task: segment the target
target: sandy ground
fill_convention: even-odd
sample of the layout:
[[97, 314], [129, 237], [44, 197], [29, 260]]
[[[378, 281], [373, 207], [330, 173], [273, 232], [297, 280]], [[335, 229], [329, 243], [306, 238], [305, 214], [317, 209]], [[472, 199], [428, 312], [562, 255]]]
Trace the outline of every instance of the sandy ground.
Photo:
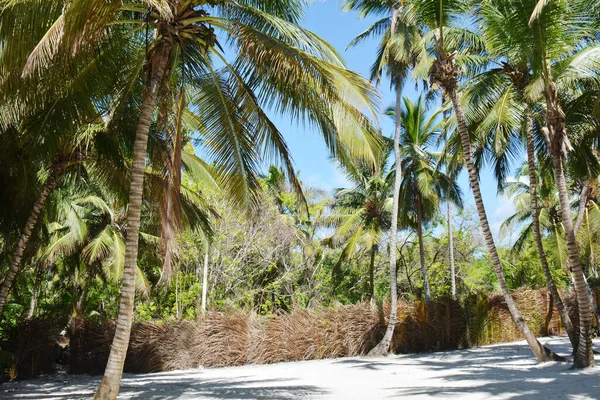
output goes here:
[[[389, 398], [420, 399], [600, 399], [600, 367], [581, 371], [571, 370], [569, 363], [553, 363], [537, 364], [523, 341], [457, 351], [375, 358], [361, 357], [276, 364], [193, 370], [137, 375], [125, 374], [119, 398], [128, 399], [381, 399]], [[0, 385], [0, 399], [90, 399], [101, 377], [62, 375]], [[568, 339], [560, 336], [540, 339], [559, 353], [565, 354], [569, 352]], [[600, 339], [594, 343], [600, 346]], [[600, 366], [600, 356], [596, 361]]]

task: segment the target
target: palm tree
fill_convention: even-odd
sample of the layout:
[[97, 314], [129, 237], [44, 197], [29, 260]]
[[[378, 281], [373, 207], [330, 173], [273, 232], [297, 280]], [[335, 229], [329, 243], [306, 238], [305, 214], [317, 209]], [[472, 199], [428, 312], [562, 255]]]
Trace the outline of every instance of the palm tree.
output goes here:
[[553, 168], [561, 206], [562, 222], [565, 232], [570, 264], [573, 273], [580, 314], [580, 336], [573, 366], [578, 368], [590, 366], [594, 364], [591, 337], [591, 308], [587, 294], [588, 290], [579, 257], [579, 251], [574, 231], [569, 196], [567, 189], [565, 171], [565, 161], [572, 144], [567, 135], [567, 120], [564, 107], [565, 92], [577, 91], [573, 83], [581, 84], [595, 76], [598, 64], [597, 46], [583, 46], [583, 50], [577, 51], [582, 40], [592, 43], [596, 40], [596, 27], [594, 21], [585, 19], [589, 11], [580, 1], [564, 2], [539, 2], [531, 0], [524, 2], [490, 2], [494, 9], [504, 22], [510, 21], [511, 29], [511, 44], [527, 50], [528, 58], [535, 80], [527, 89], [530, 97], [535, 99], [542, 98], [545, 103], [545, 118], [546, 126], [542, 128], [552, 160]]
[[[404, 213], [399, 217], [403, 225], [416, 228], [419, 245], [419, 250], [421, 271], [424, 284], [425, 300], [430, 301], [431, 295], [425, 262], [425, 250], [423, 234], [423, 225], [432, 219], [435, 214], [439, 209], [439, 205], [443, 197], [462, 207], [461, 190], [453, 179], [439, 170], [438, 166], [443, 162], [441, 153], [435, 150], [444, 121], [438, 119], [441, 113], [441, 109], [427, 116], [427, 108], [421, 96], [416, 103], [407, 98], [403, 99], [404, 105], [401, 116], [403, 129], [400, 142], [401, 150], [403, 176], [400, 193], [400, 200]], [[388, 109], [386, 113], [391, 116], [395, 115], [394, 109]]]
[[[25, 1], [14, 1], [4, 5], [0, 17], [0, 40], [3, 44], [3, 50], [0, 54], [0, 68], [3, 79], [0, 85], [0, 133], [3, 137], [2, 157], [11, 154], [27, 154], [19, 162], [24, 168], [27, 159], [29, 172], [27, 177], [15, 174], [14, 164], [6, 163], [6, 179], [13, 179], [13, 186], [29, 183], [28, 189], [17, 191], [19, 207], [26, 198], [27, 210], [20, 226], [16, 227], [19, 236], [12, 255], [10, 266], [0, 289], [0, 311], [1, 315], [15, 276], [20, 269], [24, 253], [38, 223], [39, 217], [51, 192], [58, 186], [65, 175], [76, 171], [84, 162], [90, 169], [101, 154], [107, 162], [100, 168], [95, 168], [95, 173], [109, 176], [112, 171], [120, 167], [118, 161], [120, 153], [115, 151], [115, 143], [119, 138], [104, 137], [101, 146], [94, 142], [107, 119], [103, 119], [101, 99], [116, 87], [124, 86], [121, 63], [131, 62], [131, 54], [122, 52], [124, 42], [116, 38], [104, 47], [102, 52], [84, 60], [74, 60], [69, 66], [69, 81], [65, 84], [65, 70], [63, 65], [49, 66], [43, 78], [37, 75], [23, 75], [23, 69], [31, 52], [43, 52], [47, 49], [36, 47], [49, 29], [56, 33], [60, 27], [53, 24], [62, 11], [61, 2], [39, 2], [35, 6]], [[119, 55], [120, 63], [114, 63], [115, 54]], [[41, 168], [45, 173], [36, 176]]]
[[488, 156], [483, 158], [488, 158], [493, 164], [499, 191], [503, 191], [505, 187], [506, 175], [515, 156], [523, 144], [526, 150], [531, 197], [529, 197], [532, 223], [531, 227], [539, 259], [546, 279], [548, 291], [552, 296], [563, 325], [573, 346], [577, 349], [578, 337], [551, 274], [542, 241], [542, 234], [540, 228], [538, 198], [538, 181], [536, 163], [536, 146], [539, 154], [543, 153], [543, 138], [534, 120], [539, 107], [525, 95], [525, 90], [533, 79], [533, 72], [529, 70], [528, 63], [524, 56], [527, 50], [513, 44], [512, 31], [497, 28], [502, 20], [502, 13], [497, 13], [491, 2], [482, 6], [481, 15], [485, 19], [484, 34], [488, 48], [492, 54], [502, 60], [498, 67], [491, 68], [475, 77], [464, 94], [468, 118], [475, 127], [475, 134]]
[[[122, 279], [125, 256], [125, 246], [122, 229], [122, 220], [125, 212], [113, 209], [108, 203], [99, 196], [79, 191], [73, 191], [75, 184], [55, 194], [55, 203], [51, 213], [53, 217], [48, 225], [48, 231], [50, 239], [42, 254], [39, 262], [41, 266], [49, 266], [76, 254], [80, 263], [68, 266], [66, 262], [61, 263], [66, 267], [82, 268], [84, 271], [69, 271], [71, 275], [85, 276], [80, 297], [76, 303], [75, 310], [78, 315], [82, 313], [88, 289], [92, 279], [96, 276], [101, 276], [107, 281], [117, 282]], [[136, 272], [138, 278], [136, 286], [137, 290], [143, 293], [149, 294], [149, 284], [139, 266]]]
[[[42, 176], [43, 182], [27, 217], [25, 225], [21, 232], [13, 254], [10, 266], [0, 287], [0, 316], [4, 308], [15, 277], [21, 268], [25, 251], [34, 233], [34, 229], [49, 197], [65, 175], [72, 172], [76, 174], [87, 167], [93, 175], [93, 169], [98, 169], [98, 164], [106, 164], [99, 157], [103, 150], [95, 144], [102, 130], [102, 124], [95, 124], [76, 127], [76, 132], [65, 130], [59, 139], [54, 151], [54, 157], [49, 160], [46, 175]], [[31, 133], [15, 131], [9, 129], [6, 134], [22, 135], [21, 141]], [[47, 157], [46, 150], [32, 149], [35, 157]], [[15, 151], [19, 148], [11, 147], [9, 151]], [[61, 108], [58, 112], [64, 112], [65, 108]], [[106, 172], [114, 169], [109, 167]], [[111, 150], [115, 150], [111, 144]], [[40, 166], [31, 166], [35, 168]]]
[[[539, 362], [557, 358], [555, 354], [540, 344], [522, 317], [511, 294], [505, 279], [500, 258], [491, 231], [481, 193], [478, 170], [474, 164], [469, 131], [464, 110], [458, 96], [459, 72], [457, 65], [457, 58], [460, 54], [459, 50], [469, 49], [469, 46], [459, 46], [456, 40], [446, 40], [445, 33], [459, 28], [449, 26], [453, 18], [469, 11], [471, 7], [471, 2], [463, 0], [414, 0], [412, 11], [405, 14], [407, 18], [416, 19], [428, 28], [431, 33], [428, 38], [433, 41], [429, 44], [434, 49], [435, 59], [430, 69], [429, 74], [431, 84], [440, 88], [451, 101], [455, 114], [465, 165], [467, 169], [471, 188], [475, 199], [476, 207], [490, 256], [499, 284], [512, 317], [531, 348]], [[459, 29], [464, 32], [463, 37], [472, 39], [474, 35], [465, 29]]]
[[[116, 398], [129, 337], [133, 314], [135, 276], [146, 152], [150, 127], [158, 104], [185, 81], [195, 81], [199, 88], [197, 96], [191, 101], [202, 117], [197, 123], [197, 129], [204, 137], [216, 162], [223, 184], [235, 195], [239, 203], [258, 187], [256, 173], [259, 149], [266, 148], [273, 152], [288, 169], [292, 168], [286, 145], [278, 131], [262, 110], [262, 105], [275, 105], [276, 110], [316, 124], [322, 131], [327, 143], [334, 153], [344, 144], [355, 154], [372, 160], [378, 145], [378, 140], [360, 109], [364, 106], [369, 110], [375, 99], [374, 91], [361, 78], [345, 69], [336, 52], [322, 40], [296, 25], [301, 13], [299, 3], [292, 1], [258, 4], [253, 1], [225, 1], [217, 3], [207, 1], [149, 0], [132, 4], [124, 4], [120, 1], [76, 1], [64, 2], [63, 11], [31, 55], [26, 65], [26, 74], [37, 73], [53, 61], [72, 58], [73, 54], [83, 56], [114, 35], [129, 36], [132, 42], [142, 44], [148, 40], [148, 51], [144, 58], [144, 86], [141, 98], [133, 152], [127, 226], [126, 263], [116, 333], [104, 377], [95, 398]], [[237, 52], [236, 62], [228, 63], [216, 40], [215, 28], [223, 32]], [[211, 63], [214, 57], [226, 64], [221, 72]], [[175, 152], [180, 151], [178, 128], [173, 139]], [[187, 104], [185, 96], [179, 91], [179, 105]], [[169, 88], [178, 75], [173, 71], [180, 71], [179, 82]], [[131, 74], [131, 83], [139, 79], [139, 74]], [[151, 28], [154, 35], [142, 35]]]
[[384, 232], [388, 230], [391, 223], [391, 201], [393, 187], [394, 171], [389, 169], [388, 162], [390, 151], [383, 153], [377, 165], [377, 169], [373, 171], [369, 165], [361, 164], [354, 166], [349, 163], [339, 163], [353, 187], [336, 190], [330, 205], [332, 214], [325, 217], [319, 222], [324, 226], [335, 229], [333, 234], [322, 241], [329, 246], [336, 247], [343, 243], [344, 247], [333, 270], [339, 269], [341, 264], [349, 259], [361, 248], [369, 252], [370, 256], [369, 271], [369, 281], [370, 297], [374, 300], [374, 269], [375, 259]]
[[401, 123], [400, 110], [402, 97], [403, 85], [411, 67], [415, 65], [421, 52], [418, 46], [420, 39], [420, 32], [416, 23], [407, 23], [398, 16], [405, 7], [405, 1], [368, 0], [344, 0], [343, 7], [345, 11], [358, 11], [361, 17], [372, 15], [384, 15], [381, 19], [355, 39], [350, 45], [356, 45], [365, 39], [375, 35], [382, 35], [378, 51], [378, 56], [372, 67], [372, 80], [379, 82], [385, 71], [390, 78], [390, 83], [395, 90], [396, 98], [396, 117], [394, 139], [395, 179], [391, 227], [390, 254], [390, 272], [391, 306], [387, 330], [381, 342], [368, 353], [372, 355], [382, 355], [387, 354], [394, 333], [397, 317], [397, 280], [396, 261], [397, 225], [400, 189], [402, 176], [400, 150]]

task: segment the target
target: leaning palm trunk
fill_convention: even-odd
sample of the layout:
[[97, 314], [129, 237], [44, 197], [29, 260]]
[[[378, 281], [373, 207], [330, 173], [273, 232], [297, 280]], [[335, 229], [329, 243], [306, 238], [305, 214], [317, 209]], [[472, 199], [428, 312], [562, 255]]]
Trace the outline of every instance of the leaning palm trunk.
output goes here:
[[[397, 240], [398, 218], [399, 198], [402, 178], [400, 146], [401, 126], [401, 116], [402, 86], [401, 79], [399, 76], [396, 82], [396, 115], [394, 141], [395, 169], [396, 167], [395, 175], [391, 224], [389, 250], [390, 248], [390, 264], [389, 268], [390, 274], [390, 281], [391, 299], [389, 320], [387, 328], [383, 338], [368, 354], [371, 355], [384, 355], [388, 353], [395, 329], [397, 318], [397, 282], [396, 259], [397, 252], [396, 248]], [[394, 7], [392, 14], [391, 36], [395, 36], [397, 12]]]
[[132, 168], [127, 219], [127, 232], [126, 253], [120, 302], [115, 334], [104, 376], [93, 399], [117, 399], [125, 358], [127, 352], [133, 319], [135, 292], [135, 283], [143, 188], [147, 145], [150, 126], [157, 101], [157, 94], [165, 76], [165, 71], [172, 47], [172, 43], [165, 38], [154, 50], [150, 57], [147, 76], [133, 150]]
[[49, 195], [57, 184], [64, 171], [64, 167], [60, 164], [54, 167], [50, 175], [42, 187], [40, 195], [35, 202], [31, 212], [20, 236], [10, 266], [0, 287], [0, 316], [1, 316], [16, 274], [19, 272], [24, 252], [29, 242], [40, 213], [44, 206]]
[[546, 118], [547, 126], [542, 129], [550, 148], [561, 209], [562, 224], [565, 232], [568, 254], [569, 264], [572, 271], [579, 313], [579, 340], [573, 366], [577, 368], [583, 368], [595, 365], [592, 344], [592, 305], [588, 294], [589, 290], [580, 260], [580, 256], [571, 214], [571, 210], [563, 163], [564, 155], [569, 144], [567, 139], [564, 113], [560, 106], [555, 84], [550, 81], [546, 83], [545, 92], [547, 113]]
[[482, 229], [493, 267], [497, 277], [499, 285], [512, 318], [521, 332], [538, 361], [542, 362], [550, 360], [557, 360], [561, 358], [540, 344], [521, 315], [511, 294], [504, 276], [500, 258], [497, 251], [487, 216], [480, 189], [478, 172], [473, 162], [470, 139], [464, 111], [458, 99], [457, 90], [458, 80], [453, 55], [444, 56], [443, 47], [438, 39], [437, 59], [430, 70], [431, 81], [441, 87], [451, 99], [457, 120], [459, 134], [461, 142], [465, 164], [469, 175], [469, 179]]
[[546, 280], [547, 288], [553, 299], [561, 319], [562, 324], [568, 335], [574, 351], [578, 348], [578, 335], [566, 310], [550, 271], [546, 255], [543, 246], [539, 220], [539, 212], [537, 200], [537, 178], [535, 162], [534, 141], [534, 136], [532, 123], [529, 115], [526, 120], [527, 150], [527, 157], [529, 173], [530, 189], [531, 213], [534, 239], [540, 261]]
[[427, 268], [425, 264], [425, 253], [423, 233], [422, 226], [423, 221], [422, 214], [422, 204], [420, 198], [421, 197], [417, 197], [417, 231], [419, 246], [420, 264], [423, 282], [425, 295], [425, 299], [427, 302], [431, 301], [431, 297], [430, 286], [428, 280], [427, 272]]

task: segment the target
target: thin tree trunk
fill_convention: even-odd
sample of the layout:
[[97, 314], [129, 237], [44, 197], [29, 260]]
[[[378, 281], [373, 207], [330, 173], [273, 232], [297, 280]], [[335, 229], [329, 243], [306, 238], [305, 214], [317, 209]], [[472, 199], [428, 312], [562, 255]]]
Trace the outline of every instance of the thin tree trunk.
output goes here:
[[560, 359], [553, 352], [541, 345], [529, 328], [518, 309], [506, 282], [501, 263], [490, 227], [482, 197], [479, 182], [478, 172], [474, 164], [472, 157], [470, 139], [463, 108], [458, 99], [455, 83], [449, 87], [445, 87], [447, 93], [450, 97], [455, 111], [463, 152], [464, 160], [468, 171], [471, 188], [473, 193], [484, 237], [497, 278], [506, 303], [512, 318], [518, 327], [538, 361], [542, 362], [546, 361]]
[[578, 335], [566, 310], [550, 271], [549, 265], [544, 251], [539, 220], [539, 211], [537, 199], [537, 177], [535, 161], [534, 138], [533, 128], [531, 119], [528, 115], [526, 118], [527, 152], [528, 167], [529, 171], [531, 212], [534, 238], [539, 258], [546, 280], [548, 290], [552, 297], [558, 311], [563, 326], [568, 335], [574, 350], [578, 348]]
[[592, 234], [591, 234], [589, 217], [589, 213], [587, 207], [586, 208], [585, 212], [586, 218], [586, 224], [588, 233], [588, 237], [590, 242], [590, 248], [589, 265], [588, 269], [591, 273], [591, 274], [594, 278], [598, 278], [598, 273], [596, 267], [596, 258], [593, 246]]
[[144, 91], [133, 151], [131, 178], [127, 219], [127, 231], [126, 254], [120, 303], [115, 333], [108, 361], [103, 378], [94, 397], [97, 400], [113, 400], [117, 398], [125, 359], [129, 343], [134, 310], [136, 267], [143, 192], [147, 145], [150, 126], [157, 101], [157, 94], [165, 76], [165, 70], [173, 44], [165, 37], [154, 50], [147, 69], [148, 75]]
[[37, 305], [39, 293], [39, 290], [44, 273], [44, 269], [37, 265], [36, 277], [33, 290], [28, 313], [27, 318], [29, 320], [33, 318]]
[[575, 236], [577, 236], [577, 232], [578, 232], [581, 226], [584, 219], [585, 211], [587, 208], [587, 203], [589, 192], [589, 185], [590, 183], [588, 179], [585, 183], [581, 191], [579, 201], [577, 218], [574, 227]]
[[451, 288], [452, 298], [456, 301], [456, 285], [455, 262], [454, 256], [453, 235], [452, 220], [451, 205], [449, 201], [447, 204], [448, 235], [449, 241], [449, 255], [450, 261], [451, 283]]
[[419, 244], [420, 265], [424, 288], [426, 302], [431, 301], [431, 296], [430, 287], [427, 274], [427, 267], [425, 263], [425, 254], [424, 241], [422, 229], [422, 225], [423, 221], [422, 216], [422, 206], [420, 196], [417, 196], [417, 232]]
[[375, 259], [377, 248], [377, 247], [374, 243], [371, 248], [369, 271], [370, 294], [370, 299], [372, 300], [375, 298], [374, 293], [374, 269]]
[[176, 318], [179, 319], [179, 299], [178, 295], [179, 287], [179, 275], [180, 274], [176, 273], [175, 286], [175, 304]]
[[61, 164], [54, 167], [51, 173], [42, 187], [40, 195], [35, 202], [31, 212], [20, 236], [15, 249], [10, 266], [0, 287], [0, 316], [1, 316], [16, 274], [19, 272], [24, 252], [28, 244], [34, 228], [37, 222], [39, 215], [43, 208], [49, 195], [55, 187], [63, 173], [64, 169]]
[[544, 335], [548, 335], [549, 333], [549, 327], [552, 320], [553, 314], [554, 304], [554, 300], [553, 302], [554, 296], [549, 292], [547, 292], [547, 299], [548, 307], [545, 320], [544, 331]]
[[[391, 297], [390, 311], [387, 329], [381, 341], [367, 354], [373, 356], [387, 354], [393, 337], [397, 320], [397, 293], [396, 248], [397, 240], [399, 197], [402, 177], [400, 147], [401, 125], [402, 82], [399, 76], [396, 82], [396, 114], [394, 142], [395, 168], [396, 166], [393, 198], [393, 202], [389, 249], [390, 249], [390, 266], [389, 264]], [[395, 35], [396, 30], [397, 10], [392, 7], [392, 13], [391, 36]]]
[[208, 281], [208, 275], [209, 259], [209, 255], [208, 248], [205, 253], [204, 260], [203, 276], [202, 293], [202, 302], [201, 309], [203, 313], [205, 313], [207, 308], [207, 303]]
[[174, 254], [176, 251], [176, 235], [181, 231], [181, 179], [182, 157], [182, 133], [183, 116], [185, 109], [185, 91], [182, 86], [179, 96], [176, 123], [173, 144], [168, 162], [168, 173], [165, 185], [161, 214], [161, 245], [163, 253], [163, 268], [159, 282], [159, 284], [168, 284], [172, 276], [175, 259]]
[[81, 295], [80, 295], [79, 299], [76, 304], [76, 308], [77, 318], [83, 318], [83, 311], [85, 302], [87, 298], [87, 295], [89, 291], [89, 287], [93, 278], [93, 272], [91, 269], [88, 271], [88, 275], [84, 284]]

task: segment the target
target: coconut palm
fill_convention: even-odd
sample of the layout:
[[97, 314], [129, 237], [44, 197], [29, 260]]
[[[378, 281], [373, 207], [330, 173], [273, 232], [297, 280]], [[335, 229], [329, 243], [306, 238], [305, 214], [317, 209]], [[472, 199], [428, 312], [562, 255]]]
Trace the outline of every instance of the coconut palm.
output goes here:
[[319, 222], [324, 226], [335, 229], [332, 235], [322, 241], [333, 248], [343, 244], [343, 249], [334, 268], [336, 270], [340, 268], [341, 264], [351, 258], [359, 249], [363, 249], [370, 254], [369, 271], [369, 283], [370, 297], [374, 300], [374, 269], [375, 259], [384, 232], [388, 230], [391, 224], [391, 198], [393, 194], [393, 184], [395, 176], [395, 172], [389, 168], [388, 161], [391, 151], [386, 151], [382, 155], [374, 172], [369, 165], [361, 164], [354, 166], [348, 163], [340, 163], [340, 167], [353, 185], [351, 188], [336, 189], [330, 205], [331, 215], [325, 217]]
[[[95, 173], [109, 178], [114, 170], [122, 167], [120, 160], [121, 152], [114, 150], [122, 136], [103, 136], [99, 142], [96, 133], [100, 132], [108, 119], [102, 110], [105, 105], [102, 100], [115, 88], [124, 85], [121, 62], [126, 65], [132, 60], [130, 52], [122, 52], [127, 44], [118, 38], [104, 47], [102, 52], [85, 60], [74, 60], [69, 66], [69, 80], [65, 81], [65, 66], [49, 66], [43, 77], [23, 75], [23, 69], [32, 51], [45, 51], [36, 47], [63, 10], [59, 2], [40, 2], [33, 6], [31, 2], [12, 1], [4, 4], [0, 18], [0, 41], [3, 45], [0, 54], [0, 69], [2, 77], [0, 85], [0, 133], [6, 146], [2, 146], [2, 158], [6, 160], [20, 154], [26, 154], [18, 163], [25, 167], [17, 171], [11, 161], [0, 167], [7, 174], [3, 177], [12, 181], [12, 187], [23, 185], [24, 189], [16, 191], [12, 210], [16, 206], [23, 207], [23, 218], [13, 219], [21, 224], [15, 228], [19, 234], [7, 273], [0, 289], [0, 315], [3, 310], [13, 281], [21, 266], [22, 259], [37, 225], [37, 221], [52, 190], [59, 185], [65, 174], [70, 174], [86, 163], [88, 169], [93, 167], [89, 161], [101, 154], [106, 162], [101, 168], [95, 168]], [[115, 62], [118, 54], [120, 62]]]
[[[440, 203], [444, 198], [462, 207], [461, 191], [456, 182], [448, 175], [440, 171], [437, 167], [444, 161], [441, 159], [442, 153], [435, 150], [444, 122], [439, 117], [442, 112], [439, 110], [427, 116], [428, 110], [421, 96], [416, 103], [407, 98], [402, 99], [404, 104], [401, 116], [403, 129], [400, 142], [403, 175], [400, 193], [400, 202], [404, 211], [399, 218], [403, 226], [416, 228], [419, 245], [419, 250], [421, 271], [424, 284], [425, 300], [431, 301], [431, 293], [427, 275], [427, 268], [425, 264], [425, 250], [423, 234], [423, 225], [430, 221], [439, 209]], [[395, 116], [395, 110], [390, 108], [386, 113], [391, 116]]]
[[[72, 276], [83, 276], [82, 289], [79, 299], [76, 303], [75, 310], [78, 314], [82, 313], [88, 289], [92, 279], [96, 276], [100, 276], [109, 281], [116, 282], [122, 279], [125, 254], [125, 245], [122, 231], [124, 215], [123, 211], [114, 210], [107, 202], [97, 195], [84, 193], [80, 191], [71, 192], [74, 186], [70, 186], [65, 190], [58, 191], [55, 196], [54, 206], [52, 211], [53, 217], [47, 228], [50, 240], [42, 253], [39, 263], [40, 267], [49, 266], [60, 261], [63, 266], [63, 274], [70, 268], [76, 268], [67, 272]], [[138, 266], [137, 271], [137, 290], [147, 294], [149, 290], [149, 283]], [[80, 263], [70, 265], [62, 260], [76, 254]]]
[[[435, 55], [435, 60], [432, 65], [429, 72], [430, 81], [433, 86], [441, 88], [445, 96], [451, 101], [455, 114], [464, 162], [468, 172], [470, 184], [475, 200], [477, 210], [488, 250], [502, 292], [512, 317], [539, 361], [544, 361], [557, 358], [555, 354], [540, 344], [535, 337], [522, 317], [511, 294], [505, 279], [500, 258], [492, 235], [481, 193], [478, 170], [474, 163], [469, 131], [464, 109], [459, 99], [459, 70], [457, 63], [467, 50], [481, 50], [472, 33], [463, 28], [458, 28], [451, 25], [461, 14], [468, 13], [471, 9], [472, 2], [463, 0], [415, 0], [410, 11], [406, 13], [406, 18], [419, 21], [431, 33], [425, 36]], [[463, 45], [445, 34], [453, 31], [462, 31]], [[476, 44], [474, 48], [468, 44]]]
[[[172, 141], [174, 150], [172, 159], [176, 160], [181, 149], [179, 134], [187, 98], [184, 91], [177, 90], [183, 82], [197, 81], [198, 96], [189, 96], [202, 118], [197, 121], [197, 128], [210, 149], [223, 183], [241, 204], [248, 194], [258, 188], [256, 174], [260, 150], [266, 149], [275, 154], [289, 170], [293, 166], [281, 135], [262, 110], [262, 106], [272, 106], [278, 111], [318, 125], [334, 154], [341, 145], [366, 159], [372, 158], [378, 143], [371, 131], [368, 121], [359, 110], [364, 106], [370, 109], [375, 94], [361, 78], [345, 69], [336, 52], [315, 35], [297, 26], [301, 12], [300, 5], [294, 1], [263, 3], [251, 1], [207, 1], [149, 0], [128, 4], [117, 1], [97, 1], [77, 0], [63, 3], [63, 11], [30, 56], [25, 67], [25, 74], [43, 73], [44, 66], [58, 60], [69, 60], [74, 55], [83, 57], [116, 35], [128, 36], [134, 44], [148, 43], [148, 52], [142, 56], [144, 84], [143, 93], [139, 101], [139, 115], [132, 158], [131, 182], [127, 224], [126, 262], [120, 309], [115, 337], [104, 378], [95, 398], [116, 398], [132, 323], [136, 262], [146, 153], [148, 134], [157, 108], [169, 111], [168, 100], [175, 98], [170, 104], [179, 104]], [[237, 53], [234, 63], [228, 62], [216, 39], [215, 29], [222, 32]], [[215, 68], [212, 61], [216, 58], [226, 65], [221, 71]], [[141, 74], [131, 74], [131, 82], [137, 81]], [[177, 160], [172, 174], [177, 175]]]
[[531, 227], [538, 255], [546, 280], [548, 290], [552, 296], [562, 322], [575, 349], [578, 344], [578, 335], [566, 310], [551, 273], [543, 244], [539, 218], [537, 169], [536, 152], [542, 154], [546, 148], [538, 125], [533, 121], [540, 108], [526, 96], [525, 90], [533, 78], [533, 73], [529, 69], [522, 49], [518, 47], [504, 47], [505, 40], [510, 42], [511, 31], [499, 29], [501, 17], [489, 2], [482, 6], [481, 15], [487, 21], [484, 27], [484, 34], [491, 53], [495, 54], [501, 47], [502, 61], [499, 66], [491, 68], [475, 77], [470, 83], [464, 97], [467, 117], [475, 128], [475, 134], [482, 148], [480, 151], [488, 154], [481, 159], [487, 159], [493, 166], [499, 191], [504, 191], [507, 175], [512, 163], [522, 146], [526, 149], [529, 179], [531, 222]]
[[420, 32], [416, 23], [406, 23], [405, 19], [400, 19], [399, 15], [405, 7], [406, 2], [402, 1], [368, 0], [344, 0], [343, 7], [345, 11], [358, 11], [361, 17], [372, 15], [382, 16], [382, 18], [351, 42], [350, 46], [356, 45], [368, 38], [377, 35], [381, 36], [377, 59], [373, 64], [371, 78], [377, 82], [381, 80], [381, 76], [385, 73], [389, 76], [391, 85], [394, 89], [396, 96], [396, 116], [394, 138], [395, 179], [392, 215], [390, 250], [390, 271], [391, 305], [387, 330], [382, 340], [369, 354], [374, 355], [387, 354], [393, 335], [397, 318], [397, 284], [396, 259], [397, 225], [399, 201], [399, 195], [402, 173], [401, 169], [400, 152], [401, 119], [400, 114], [403, 86], [411, 67], [416, 64], [420, 54], [426, 54], [419, 49], [420, 37]]
[[[569, 253], [569, 262], [573, 272], [580, 314], [580, 336], [574, 364], [577, 368], [590, 366], [594, 363], [590, 330], [592, 318], [587, 286], [579, 258], [579, 250], [574, 232], [569, 196], [566, 183], [565, 162], [572, 147], [572, 142], [567, 135], [567, 124], [565, 101], [569, 94], [577, 91], [574, 82], [582, 83], [593, 81], [599, 67], [598, 47], [594, 45], [580, 47], [582, 40], [592, 44], [596, 39], [596, 21], [587, 17], [590, 9], [582, 7], [583, 3], [579, 1], [551, 2], [531, 1], [510, 2], [490, 1], [489, 6], [505, 26], [510, 25], [510, 35], [506, 33], [500, 36], [503, 42], [494, 44], [500, 54], [504, 54], [509, 46], [523, 51], [533, 72], [533, 81], [526, 89], [528, 97], [536, 100], [541, 98], [545, 104], [545, 125], [542, 129], [552, 161], [561, 207], [562, 221]], [[490, 29], [501, 30], [492, 20]]]
[[[68, 174], [77, 174], [87, 168], [89, 174], [109, 174], [119, 169], [109, 165], [112, 158], [102, 160], [102, 153], [107, 149], [112, 152], [117, 151], [113, 138], [104, 139], [102, 123], [78, 126], [75, 131], [65, 129], [55, 145], [51, 146], [47, 149], [31, 148], [31, 157], [39, 163], [43, 163], [45, 171], [38, 178], [41, 184], [31, 207], [28, 211], [25, 225], [19, 235], [9, 268], [0, 287], [0, 314], [2, 313], [15, 277], [21, 267], [24, 255], [39, 219], [48, 199], [52, 192]], [[16, 135], [17, 141], [24, 141], [31, 137], [32, 127], [26, 127], [25, 132], [10, 128], [4, 132], [4, 135]], [[19, 144], [13, 141], [4, 151], [8, 152], [20, 151]], [[11, 185], [18, 185], [23, 183], [18, 181], [23, 177], [19, 175], [5, 178], [12, 180]], [[33, 174], [39, 167], [38, 163], [29, 166]], [[6, 172], [10, 175], [14, 168], [7, 165]], [[32, 129], [36, 130], [40, 126], [35, 124]], [[64, 112], [65, 108], [59, 108], [59, 112]], [[49, 120], [56, 121], [56, 117]], [[53, 157], [48, 154], [49, 149]]]

